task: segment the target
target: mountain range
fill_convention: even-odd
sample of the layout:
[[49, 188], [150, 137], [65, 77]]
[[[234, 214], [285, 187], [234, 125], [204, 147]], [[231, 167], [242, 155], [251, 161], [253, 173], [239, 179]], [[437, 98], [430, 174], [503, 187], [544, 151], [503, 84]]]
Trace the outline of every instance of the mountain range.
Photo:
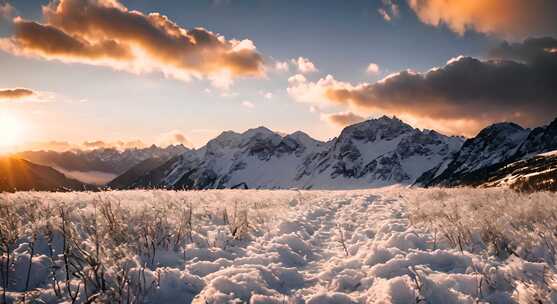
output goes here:
[[303, 189], [353, 189], [397, 185], [432, 187], [476, 186], [481, 187], [503, 186], [525, 191], [544, 190], [557, 190], [557, 152], [551, 152], [557, 149], [557, 119], [548, 125], [532, 129], [527, 129], [510, 122], [498, 123], [487, 127], [471, 138], [447, 136], [434, 131], [417, 129], [394, 117], [383, 116], [346, 127], [338, 136], [326, 142], [317, 140], [300, 131], [285, 135], [260, 126], [242, 133], [225, 131], [199, 149], [189, 149], [182, 146], [158, 147], [120, 151], [112, 149], [102, 149], [93, 151], [51, 152], [23, 152], [16, 156], [32, 162], [49, 165], [69, 171], [92, 172], [109, 172], [116, 176], [109, 182], [103, 183], [105, 187], [115, 189], [154, 188], [181, 189], [216, 189], [231, 188], [276, 189], [294, 188]]
[[117, 177], [136, 165], [148, 159], [155, 158], [167, 160], [188, 150], [184, 145], [171, 145], [165, 148], [153, 145], [146, 148], [132, 148], [121, 151], [114, 148], [104, 148], [89, 150], [74, 150], [61, 152], [53, 151], [26, 151], [15, 154], [14, 157], [25, 159], [36, 164], [52, 167], [57, 170], [70, 177], [90, 184], [103, 185]]
[[127, 188], [148, 187], [158, 187], [176, 189], [249, 188], [275, 189], [280, 188], [325, 189], [350, 189], [381, 186], [395, 184], [412, 184], [423, 172], [448, 159], [457, 152], [463, 142], [462, 138], [445, 136], [434, 131], [416, 129], [396, 118], [382, 117], [346, 127], [337, 138], [327, 142], [318, 141], [300, 131], [286, 135], [282, 135], [263, 127], [251, 129], [243, 133], [228, 131], [223, 133], [199, 149], [187, 151], [141, 176], [129, 184]]
[[520, 190], [556, 190], [557, 186], [557, 146], [557, 118], [548, 125], [532, 129], [526, 129], [514, 123], [498, 123], [483, 129], [476, 137], [466, 140], [459, 151], [443, 170], [430, 170], [417, 180], [417, 184], [423, 186], [506, 186]]

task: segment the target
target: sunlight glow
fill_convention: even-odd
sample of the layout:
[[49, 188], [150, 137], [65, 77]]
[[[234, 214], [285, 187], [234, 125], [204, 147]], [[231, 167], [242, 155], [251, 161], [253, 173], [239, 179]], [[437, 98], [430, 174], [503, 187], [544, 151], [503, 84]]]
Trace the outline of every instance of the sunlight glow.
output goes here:
[[24, 130], [25, 129], [22, 121], [15, 116], [10, 113], [0, 113], [0, 153], [9, 152], [14, 149], [16, 145], [20, 144], [23, 140]]

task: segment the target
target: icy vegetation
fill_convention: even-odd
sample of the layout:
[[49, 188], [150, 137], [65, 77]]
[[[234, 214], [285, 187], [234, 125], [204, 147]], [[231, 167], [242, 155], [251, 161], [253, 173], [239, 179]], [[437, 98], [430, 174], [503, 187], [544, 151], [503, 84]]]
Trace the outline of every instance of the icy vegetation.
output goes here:
[[557, 273], [555, 267], [557, 239], [557, 195], [549, 193], [522, 194], [502, 189], [410, 189], [394, 187], [385, 189], [352, 191], [224, 190], [177, 192], [169, 191], [120, 191], [96, 193], [50, 193], [24, 192], [0, 195], [1, 287], [0, 302], [63, 303], [340, 303], [549, 303], [557, 302]]

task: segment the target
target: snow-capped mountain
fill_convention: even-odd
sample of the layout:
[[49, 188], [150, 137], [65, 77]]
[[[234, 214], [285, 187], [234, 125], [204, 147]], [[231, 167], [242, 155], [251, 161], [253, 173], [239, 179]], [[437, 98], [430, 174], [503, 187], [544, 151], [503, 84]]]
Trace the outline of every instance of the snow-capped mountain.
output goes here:
[[443, 160], [448, 159], [461, 147], [463, 139], [456, 137], [448, 137], [433, 131], [416, 129], [396, 118], [391, 118], [384, 116], [378, 119], [365, 121], [348, 127], [343, 130], [338, 138], [329, 143], [330, 148], [316, 155], [302, 171], [300, 178], [304, 187], [347, 188], [377, 186], [396, 184], [411, 184], [424, 172], [434, 167]]
[[551, 151], [557, 149], [557, 119], [554, 119], [549, 125], [533, 129], [528, 135], [517, 151], [517, 156], [523, 157], [525, 156], [538, 154]]
[[469, 175], [475, 176], [479, 174], [478, 171], [485, 170], [490, 170], [490, 167], [512, 159], [516, 154], [519, 147], [524, 141], [531, 131], [513, 123], [497, 123], [486, 128], [480, 131], [476, 137], [466, 140], [460, 150], [448, 164], [443, 164], [446, 168], [440, 168], [427, 173], [418, 180], [418, 184], [458, 185], [467, 179]]
[[263, 127], [255, 128], [241, 134], [230, 131], [225, 132], [207, 143], [203, 148], [186, 152], [140, 178], [133, 186], [160, 186], [176, 188], [191, 188], [196, 189], [246, 187], [272, 188], [283, 188], [290, 187], [298, 171], [298, 168], [310, 154], [316, 153], [325, 143], [314, 140], [306, 134], [299, 132], [284, 136]]
[[75, 150], [62, 152], [50, 151], [27, 151], [18, 153], [16, 156], [30, 161], [34, 163], [53, 167], [65, 171], [92, 172], [101, 172], [110, 173], [118, 175], [123, 173], [127, 170], [145, 160], [151, 158], [158, 158], [167, 160], [188, 150], [184, 145], [173, 145], [163, 148], [153, 145], [146, 148], [134, 148], [121, 151], [113, 148], [106, 148], [90, 150]]
[[[543, 172], [547, 173], [557, 165], [557, 158], [544, 152], [557, 150], [557, 119], [548, 125], [530, 130], [513, 123], [498, 123], [483, 129], [476, 137], [466, 140], [461, 149], [443, 170], [439, 170], [434, 174], [431, 170], [418, 179], [417, 184], [428, 186], [454, 186], [461, 185], [484, 186], [499, 186], [503, 185], [515, 188], [519, 187], [518, 182], [523, 183], [533, 176]], [[547, 174], [536, 177], [539, 179]], [[543, 180], [538, 183], [543, 185]]]
[[460, 147], [463, 140], [457, 137], [448, 137], [433, 131], [415, 129], [398, 119], [385, 116], [346, 127], [338, 137], [328, 142], [319, 142], [301, 131], [284, 136], [263, 127], [251, 129], [241, 134], [229, 131], [223, 133], [198, 150], [189, 150], [139, 178], [127, 187], [160, 187], [194, 189], [223, 188], [331, 188], [336, 189], [369, 187], [396, 184], [411, 184], [424, 172], [434, 167], [439, 163], [450, 158]]

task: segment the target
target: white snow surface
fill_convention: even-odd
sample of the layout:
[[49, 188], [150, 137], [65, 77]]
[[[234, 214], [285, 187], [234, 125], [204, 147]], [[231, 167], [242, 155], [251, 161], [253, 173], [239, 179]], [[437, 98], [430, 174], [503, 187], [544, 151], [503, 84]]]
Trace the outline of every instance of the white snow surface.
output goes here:
[[[84, 303], [93, 297], [102, 302], [161, 303], [526, 303], [551, 303], [557, 301], [557, 278], [554, 265], [555, 250], [534, 238], [523, 241], [518, 237], [505, 241], [514, 254], [495, 254], [483, 237], [489, 232], [506, 236], [525, 218], [531, 226], [537, 226], [536, 215], [547, 225], [556, 225], [538, 213], [557, 215], [556, 194], [540, 193], [527, 196], [502, 189], [413, 189], [390, 187], [381, 189], [344, 191], [222, 190], [180, 192], [166, 191], [118, 191], [98, 193], [32, 193], [0, 194], [0, 230], [10, 226], [17, 239], [11, 255], [10, 280], [6, 299], [11, 303], [21, 299], [27, 288], [27, 298], [42, 303], [71, 303], [67, 288], [77, 294], [76, 303]], [[78, 256], [87, 256], [100, 262], [108, 291], [101, 293], [95, 286], [92, 269], [84, 261], [77, 259], [85, 266], [77, 272], [90, 277], [86, 290], [78, 277], [65, 280], [62, 240], [60, 231], [62, 210], [67, 216], [66, 228], [73, 231], [70, 248]], [[34, 246], [30, 282], [26, 288], [31, 236], [38, 233]], [[443, 236], [453, 237], [463, 231], [460, 248]], [[58, 296], [53, 290], [52, 264], [61, 291]], [[54, 240], [48, 243], [44, 231], [54, 231]], [[545, 231], [531, 227], [534, 236]], [[95, 243], [100, 243], [100, 254], [95, 254]], [[517, 235], [528, 236], [531, 231], [523, 231]], [[28, 221], [32, 213], [36, 221]]]

